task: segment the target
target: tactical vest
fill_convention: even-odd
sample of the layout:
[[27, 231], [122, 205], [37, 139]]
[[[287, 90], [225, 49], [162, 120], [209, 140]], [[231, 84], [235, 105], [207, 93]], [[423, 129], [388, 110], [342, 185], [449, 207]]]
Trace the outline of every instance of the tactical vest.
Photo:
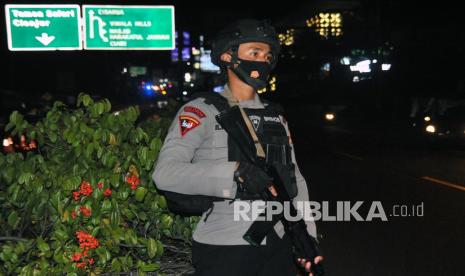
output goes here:
[[[292, 161], [292, 150], [289, 142], [289, 138], [284, 127], [281, 122], [282, 109], [277, 105], [267, 101], [263, 101], [265, 108], [259, 109], [243, 108], [250, 119], [265, 152], [267, 165], [273, 165], [277, 170], [285, 185], [286, 190], [291, 198], [297, 195], [297, 187], [295, 173], [295, 166]], [[166, 191], [162, 193], [166, 196], [169, 209], [173, 212], [183, 215], [199, 215], [211, 208], [214, 201], [223, 201], [226, 199], [217, 197], [198, 195], [189, 195]], [[213, 105], [220, 112], [230, 108], [226, 98], [216, 93], [198, 93], [195, 98], [204, 98], [205, 103]], [[235, 144], [233, 140], [228, 137], [228, 161], [242, 161], [246, 160], [239, 149]], [[259, 199], [252, 196], [244, 195], [237, 196], [242, 199]]]

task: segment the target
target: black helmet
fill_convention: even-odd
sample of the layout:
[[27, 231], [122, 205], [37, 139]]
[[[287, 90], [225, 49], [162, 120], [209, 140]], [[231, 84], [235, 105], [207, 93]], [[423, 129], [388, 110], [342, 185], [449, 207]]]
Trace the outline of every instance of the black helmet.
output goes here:
[[235, 22], [229, 25], [219, 32], [212, 44], [211, 59], [212, 63], [221, 67], [220, 62], [220, 55], [232, 48], [237, 47], [242, 43], [253, 42], [260, 42], [267, 43], [270, 47], [271, 51], [276, 58], [280, 51], [280, 42], [273, 26], [272, 26], [266, 21], [262, 21], [250, 19], [244, 19]]

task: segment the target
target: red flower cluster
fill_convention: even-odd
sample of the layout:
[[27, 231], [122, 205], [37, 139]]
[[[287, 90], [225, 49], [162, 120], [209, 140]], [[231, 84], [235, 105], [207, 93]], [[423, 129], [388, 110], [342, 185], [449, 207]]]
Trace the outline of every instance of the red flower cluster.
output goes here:
[[79, 208], [81, 213], [86, 217], [89, 217], [91, 214], [91, 210], [88, 208], [84, 206], [80, 206]]
[[104, 184], [102, 182], [98, 182], [97, 186], [98, 186], [99, 189], [103, 189]]
[[80, 195], [88, 196], [92, 194], [93, 190], [89, 182], [83, 181], [82, 182], [80, 188], [80, 190], [78, 191], [73, 192], [73, 197], [75, 201], [78, 201], [80, 197]]
[[[82, 268], [86, 267], [87, 264], [91, 265], [94, 264], [94, 260], [93, 258], [89, 258], [88, 260], [83, 259], [83, 255], [84, 256], [86, 255], [79, 252], [77, 252], [72, 255], [71, 260], [74, 262], [79, 262], [76, 266], [78, 268]], [[82, 258], [82, 262], [79, 261], [81, 261]]]
[[80, 190], [80, 194], [83, 195], [88, 196], [92, 194], [93, 190], [89, 182], [84, 181], [81, 183]]
[[73, 192], [73, 197], [75, 201], [78, 201], [80, 197], [80, 193], [78, 192]]
[[110, 197], [112, 193], [112, 191], [108, 188], [104, 191], [103, 195], [106, 197]]
[[126, 176], [126, 182], [131, 185], [131, 189], [133, 190], [137, 189], [137, 187], [140, 183], [140, 179], [135, 175], [129, 175], [131, 176]]
[[84, 250], [84, 251], [83, 255], [86, 256], [88, 255], [88, 251], [91, 249], [95, 249], [95, 248], [99, 247], [99, 241], [94, 237], [90, 234], [87, 233], [83, 231], [77, 231], [76, 234], [77, 237], [80, 245], [80, 248]]
[[75, 253], [74, 253], [71, 259], [73, 260], [71, 261], [77, 262], [81, 260], [83, 254], [78, 252], [77, 252]]
[[71, 212], [71, 217], [74, 219], [76, 219], [77, 215], [78, 214], [74, 211]]

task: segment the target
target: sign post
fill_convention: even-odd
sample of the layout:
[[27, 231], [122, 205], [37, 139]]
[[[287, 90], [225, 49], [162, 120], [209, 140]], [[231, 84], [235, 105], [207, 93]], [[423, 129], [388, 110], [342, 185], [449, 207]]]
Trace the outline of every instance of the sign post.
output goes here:
[[93, 50], [168, 50], [176, 48], [175, 47], [174, 6], [109, 6], [83, 5], [84, 27], [84, 49]]
[[5, 12], [6, 18], [8, 47], [10, 51], [40, 51], [63, 50], [81, 50], [82, 46], [81, 29], [80, 31], [81, 22], [80, 9], [79, 5], [5, 5]]

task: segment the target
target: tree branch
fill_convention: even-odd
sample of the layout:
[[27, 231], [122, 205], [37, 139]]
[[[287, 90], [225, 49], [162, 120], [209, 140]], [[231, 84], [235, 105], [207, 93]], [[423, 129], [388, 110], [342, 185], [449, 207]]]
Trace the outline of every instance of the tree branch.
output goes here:
[[22, 241], [26, 242], [30, 240], [24, 238], [18, 237], [6, 236], [4, 237], [0, 237], [0, 241], [10, 241], [8, 240], [15, 241]]

